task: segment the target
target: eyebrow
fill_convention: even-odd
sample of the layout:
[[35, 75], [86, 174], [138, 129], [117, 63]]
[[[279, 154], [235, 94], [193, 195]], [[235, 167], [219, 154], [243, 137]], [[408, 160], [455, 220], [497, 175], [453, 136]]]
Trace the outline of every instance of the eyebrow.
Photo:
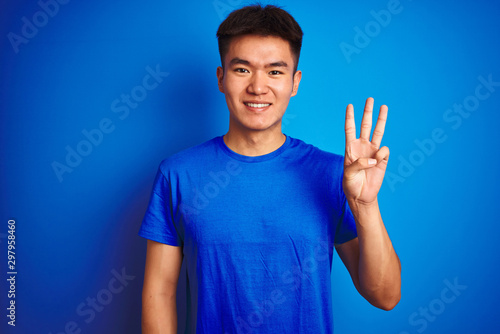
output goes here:
[[[230, 63], [231, 66], [236, 64], [240, 64], [249, 66], [251, 65], [249, 61], [236, 57], [231, 60]], [[286, 62], [282, 61], [278, 61], [276, 62], [275, 62], [265, 65], [266, 68], [271, 67], [288, 67], [288, 65]]]

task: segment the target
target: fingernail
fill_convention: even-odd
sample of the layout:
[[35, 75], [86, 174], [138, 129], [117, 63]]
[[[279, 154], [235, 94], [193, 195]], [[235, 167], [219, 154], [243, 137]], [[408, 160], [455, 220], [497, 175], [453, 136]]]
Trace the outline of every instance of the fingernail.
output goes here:
[[375, 165], [377, 162], [377, 160], [375, 159], [368, 159], [368, 164], [371, 165]]

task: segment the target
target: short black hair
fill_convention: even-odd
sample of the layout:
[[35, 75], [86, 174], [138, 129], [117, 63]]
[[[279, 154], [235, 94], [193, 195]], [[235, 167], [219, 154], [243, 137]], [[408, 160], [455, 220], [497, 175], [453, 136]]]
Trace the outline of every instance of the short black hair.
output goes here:
[[301, 28], [294, 18], [286, 11], [279, 7], [272, 5], [263, 6], [259, 4], [254, 4], [233, 11], [228, 16], [220, 25], [217, 32], [218, 43], [222, 66], [224, 69], [224, 59], [228, 52], [231, 41], [234, 37], [251, 34], [266, 36], [277, 36], [289, 42], [292, 54], [295, 62], [294, 67], [294, 74], [297, 69], [302, 43], [303, 32]]

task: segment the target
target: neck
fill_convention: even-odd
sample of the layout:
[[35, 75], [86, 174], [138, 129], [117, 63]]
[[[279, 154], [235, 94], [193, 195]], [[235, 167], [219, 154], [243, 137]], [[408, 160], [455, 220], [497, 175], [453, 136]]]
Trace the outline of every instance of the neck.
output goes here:
[[234, 131], [230, 129], [227, 134], [223, 137], [225, 144], [233, 151], [239, 154], [247, 156], [258, 156], [270, 153], [276, 150], [284, 144], [286, 137], [280, 130], [271, 132], [267, 131], [256, 131], [249, 133], [242, 133]]

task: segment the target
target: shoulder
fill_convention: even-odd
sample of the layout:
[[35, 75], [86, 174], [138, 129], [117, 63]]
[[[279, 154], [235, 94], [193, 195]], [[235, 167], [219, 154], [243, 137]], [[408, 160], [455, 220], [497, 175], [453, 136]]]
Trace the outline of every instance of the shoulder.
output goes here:
[[309, 161], [317, 165], [324, 165], [331, 168], [332, 167], [343, 168], [344, 157], [341, 155], [323, 150], [311, 144], [309, 144], [300, 139], [290, 137], [291, 142], [290, 145], [291, 151]]
[[291, 145], [292, 149], [289, 151], [294, 151], [295, 161], [297, 165], [303, 172], [302, 176], [304, 180], [306, 179], [313, 180], [315, 184], [320, 187], [325, 186], [329, 189], [329, 194], [333, 193], [335, 198], [340, 198], [339, 195], [342, 189], [342, 182], [344, 166], [344, 157], [341, 155], [323, 150], [313, 145], [298, 139], [292, 138]]
[[215, 137], [202, 143], [185, 149], [170, 156], [161, 161], [160, 165], [160, 169], [164, 175], [166, 175], [173, 171], [187, 170], [186, 169], [203, 165], [203, 163], [212, 159], [216, 153], [217, 148], [220, 137]]

